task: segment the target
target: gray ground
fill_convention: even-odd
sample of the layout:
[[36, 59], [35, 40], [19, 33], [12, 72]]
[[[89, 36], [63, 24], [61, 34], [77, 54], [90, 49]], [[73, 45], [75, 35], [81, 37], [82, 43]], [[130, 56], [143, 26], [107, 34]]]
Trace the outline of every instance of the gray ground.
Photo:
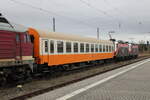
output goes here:
[[[150, 74], [149, 76], [150, 69], [149, 64], [150, 66], [150, 62], [148, 62], [130, 71], [119, 76], [104, 83], [97, 86], [86, 91], [76, 95], [69, 99], [72, 100], [150, 100]], [[84, 87], [94, 83], [105, 78], [115, 74], [126, 69], [131, 67], [137, 64], [136, 62], [135, 64], [129, 65], [125, 67], [108, 72], [91, 78], [75, 83], [55, 90], [29, 99], [30, 100], [54, 100], [58, 98], [62, 97]], [[138, 63], [140, 63], [139, 61]]]

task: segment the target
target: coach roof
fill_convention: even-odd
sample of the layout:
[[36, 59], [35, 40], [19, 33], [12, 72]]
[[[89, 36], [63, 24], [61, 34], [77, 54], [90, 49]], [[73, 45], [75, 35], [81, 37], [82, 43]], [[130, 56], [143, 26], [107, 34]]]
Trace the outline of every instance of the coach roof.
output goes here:
[[45, 38], [54, 39], [62, 40], [77, 41], [86, 42], [97, 43], [112, 44], [112, 41], [106, 40], [98, 40], [95, 38], [83, 37], [78, 35], [68, 34], [61, 33], [55, 32], [48, 32], [40, 30], [36, 30], [41, 38]]

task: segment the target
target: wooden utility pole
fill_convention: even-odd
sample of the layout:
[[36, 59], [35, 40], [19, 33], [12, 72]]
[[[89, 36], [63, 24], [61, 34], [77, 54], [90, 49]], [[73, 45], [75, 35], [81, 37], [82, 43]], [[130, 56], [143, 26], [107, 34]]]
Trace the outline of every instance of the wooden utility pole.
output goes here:
[[99, 26], [97, 29], [97, 39], [99, 40], [100, 39], [99, 34], [100, 36], [99, 30]]
[[57, 31], [55, 29], [55, 18], [53, 16], [53, 32]]

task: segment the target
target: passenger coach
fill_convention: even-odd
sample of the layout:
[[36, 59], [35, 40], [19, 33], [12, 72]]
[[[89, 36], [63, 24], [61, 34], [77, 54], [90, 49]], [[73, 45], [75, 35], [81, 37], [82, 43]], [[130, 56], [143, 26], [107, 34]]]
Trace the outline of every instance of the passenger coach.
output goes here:
[[52, 32], [46, 32], [30, 28], [29, 31], [30, 36], [31, 34], [31, 39], [34, 45], [34, 56], [36, 60], [36, 63], [41, 64], [48, 64], [48, 66], [59, 65], [75, 63], [82, 62], [91, 61], [108, 59], [112, 59], [114, 56], [114, 46], [113, 42], [105, 40], [99, 40], [92, 38], [86, 38], [74, 35], [70, 35], [60, 33]]

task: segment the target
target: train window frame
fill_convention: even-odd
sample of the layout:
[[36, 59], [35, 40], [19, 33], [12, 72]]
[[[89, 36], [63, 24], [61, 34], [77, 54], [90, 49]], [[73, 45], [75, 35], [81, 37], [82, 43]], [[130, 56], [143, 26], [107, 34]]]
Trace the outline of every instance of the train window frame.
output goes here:
[[106, 52], [106, 49], [104, 44], [103, 47], [103, 52]]
[[95, 44], [95, 52], [99, 52], [99, 49], [98, 44]]
[[90, 52], [90, 44], [88, 43], [85, 44], [86, 52], [85, 50], [86, 53]]
[[[48, 50], [50, 50], [48, 49], [48, 40], [44, 40], [44, 53], [48, 53]], [[46, 44], [47, 44], [47, 45]], [[47, 46], [47, 47], [46, 46]]]
[[[77, 42], [73, 42], [73, 51], [74, 53], [78, 53], [79, 51], [79, 43]], [[75, 48], [75, 44], [77, 44], [76, 46]], [[77, 50], [77, 51], [76, 52], [76, 50]]]
[[103, 45], [99, 44], [99, 52], [102, 52], [102, 46]]
[[[66, 52], [67, 53], [72, 53], [72, 42], [66, 41], [65, 44], [66, 48], [65, 46]], [[68, 43], [69, 45], [71, 47], [68, 47]], [[68, 52], [68, 50], [69, 50], [69, 51]]]
[[111, 45], [109, 45], [109, 52], [111, 52]]
[[[53, 40], [49, 40], [49, 44], [50, 48], [49, 51], [50, 49], [50, 54], [54, 54], [55, 52], [55, 41]], [[53, 49], [52, 47], [51, 43], [52, 44], [53, 42]]]
[[85, 51], [85, 47], [84, 43], [80, 43], [80, 53], [84, 53]]
[[90, 44], [91, 46], [90, 47], [91, 53], [94, 53], [95, 52], [94, 48], [94, 44]]
[[110, 49], [110, 45], [108, 45], [108, 52], [112, 51]]
[[111, 45], [109, 45], [109, 52], [111, 52]]
[[[58, 39], [56, 43], [57, 47], [57, 53], [59, 54], [63, 54], [64, 52], [64, 41], [59, 40]], [[60, 46], [60, 48], [58, 43], [62, 43], [60, 45], [63, 45], [61, 46]], [[60, 50], [61, 50], [61, 51], [60, 52]]]
[[110, 46], [106, 45], [106, 52], [109, 52], [109, 47]]

